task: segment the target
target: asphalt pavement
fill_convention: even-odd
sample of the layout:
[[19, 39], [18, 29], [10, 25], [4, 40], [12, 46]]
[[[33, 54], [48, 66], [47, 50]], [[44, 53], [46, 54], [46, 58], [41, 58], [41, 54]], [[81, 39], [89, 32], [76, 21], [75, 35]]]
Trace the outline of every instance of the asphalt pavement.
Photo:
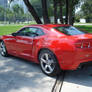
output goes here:
[[68, 71], [63, 74], [59, 75], [61, 76], [51, 77], [46, 76], [48, 75], [43, 74], [41, 70], [39, 65], [16, 57], [11, 56], [7, 57], [2, 57], [0, 54], [0, 92], [92, 92], [92, 66], [84, 68], [85, 69], [73, 71]]

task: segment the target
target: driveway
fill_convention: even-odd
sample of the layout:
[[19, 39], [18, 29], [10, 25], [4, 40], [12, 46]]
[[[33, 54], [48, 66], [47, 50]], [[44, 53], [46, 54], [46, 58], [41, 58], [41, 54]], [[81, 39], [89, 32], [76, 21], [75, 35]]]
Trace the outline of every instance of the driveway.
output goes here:
[[52, 88], [54, 81], [55, 83], [55, 78], [52, 78], [45, 75], [41, 72], [39, 65], [33, 63], [27, 62], [29, 61], [24, 60], [14, 57], [10, 56], [10, 57], [5, 58], [0, 55], [0, 92], [50, 92]]
[[87, 67], [82, 70], [70, 71], [65, 72], [65, 73], [60, 75], [60, 76], [53, 77], [49, 77], [45, 75], [42, 73], [38, 64], [35, 64], [31, 62], [11, 56], [7, 57], [8, 58], [2, 57], [0, 54], [0, 92], [92, 92], [92, 65], [91, 67]]

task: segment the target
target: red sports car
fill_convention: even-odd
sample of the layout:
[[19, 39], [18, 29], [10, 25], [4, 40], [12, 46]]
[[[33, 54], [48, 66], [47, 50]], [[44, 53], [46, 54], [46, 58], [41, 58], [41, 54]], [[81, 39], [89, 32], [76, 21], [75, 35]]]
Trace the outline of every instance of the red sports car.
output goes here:
[[77, 69], [80, 65], [80, 64], [85, 62], [92, 61], [92, 34], [79, 30], [76, 28], [70, 25], [54, 24], [49, 24], [45, 25], [34, 25], [26, 26], [21, 29], [15, 33], [13, 33], [9, 35], [5, 35], [0, 37], [1, 45], [1, 55], [3, 56], [12, 55], [26, 59], [30, 61], [32, 61], [36, 63], [40, 63], [41, 68], [44, 73], [50, 76], [52, 76], [57, 74], [61, 71], [59, 70], [73, 70]]

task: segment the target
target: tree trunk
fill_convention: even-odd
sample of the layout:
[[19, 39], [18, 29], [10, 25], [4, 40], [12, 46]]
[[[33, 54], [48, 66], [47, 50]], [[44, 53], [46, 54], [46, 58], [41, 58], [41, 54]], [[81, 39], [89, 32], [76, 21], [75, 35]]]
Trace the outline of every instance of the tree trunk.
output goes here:
[[68, 24], [68, 20], [69, 8], [69, 0], [66, 0], [66, 15], [65, 24]]
[[54, 6], [54, 23], [57, 24], [57, 17], [58, 19], [57, 14], [57, 3], [58, 5], [57, 0], [53, 0]]
[[60, 21], [63, 25], [63, 16], [62, 5], [62, 0], [59, 0], [59, 4], [60, 10]]
[[33, 17], [37, 23], [38, 24], [42, 24], [42, 23], [38, 15], [33, 7], [29, 1], [30, 0], [23, 0], [30, 13], [31, 13]]
[[42, 10], [43, 16], [44, 24], [46, 24], [50, 23], [50, 21], [48, 13], [47, 4], [47, 0], [41, 0], [42, 4]]
[[72, 9], [69, 9], [69, 24], [72, 25], [73, 25], [74, 21], [73, 23], [74, 20], [73, 13], [72, 14]]
[[68, 5], [72, 7], [69, 7], [69, 22], [70, 25], [73, 25], [74, 21], [74, 13], [73, 9], [74, 9], [73, 1], [69, 3], [70, 4]]

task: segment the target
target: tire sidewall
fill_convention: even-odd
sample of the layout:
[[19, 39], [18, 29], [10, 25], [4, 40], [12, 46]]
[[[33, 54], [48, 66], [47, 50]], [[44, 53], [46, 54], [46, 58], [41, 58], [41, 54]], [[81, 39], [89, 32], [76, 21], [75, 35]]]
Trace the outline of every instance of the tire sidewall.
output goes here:
[[[60, 68], [57, 60], [54, 54], [52, 54], [54, 53], [49, 50], [42, 50], [39, 55], [39, 60], [41, 69], [43, 72], [44, 73], [49, 76], [55, 76], [59, 74], [60, 72]], [[40, 61], [41, 56], [45, 53], [49, 53], [53, 59], [55, 63], [55, 67], [52, 73], [47, 74], [42, 68], [41, 63], [41, 59]]]
[[6, 47], [4, 41], [0, 42], [1, 45], [3, 43], [5, 47], [6, 52], [3, 54], [2, 55], [2, 51], [0, 51], [0, 54], [5, 57], [9, 56], [8, 55]]

